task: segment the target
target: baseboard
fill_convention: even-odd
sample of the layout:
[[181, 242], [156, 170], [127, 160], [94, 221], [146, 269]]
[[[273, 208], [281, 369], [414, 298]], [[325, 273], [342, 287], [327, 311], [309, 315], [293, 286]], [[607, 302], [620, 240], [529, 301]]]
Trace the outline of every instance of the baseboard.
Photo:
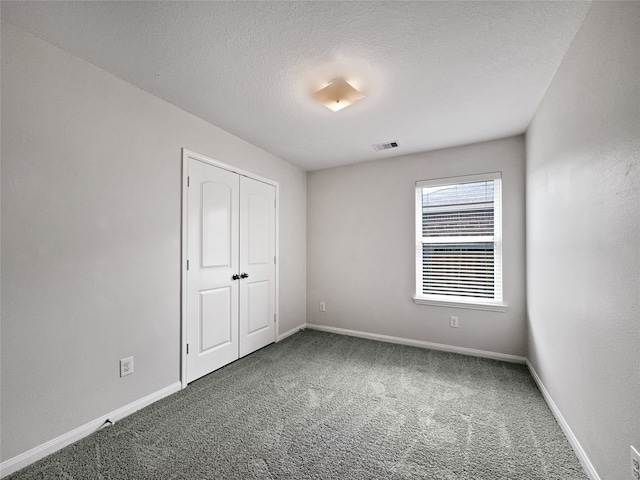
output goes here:
[[527, 358], [514, 355], [467, 348], [404, 338], [365, 332], [345, 329], [314, 324], [307, 324], [306, 328], [333, 333], [398, 344], [442, 351], [503, 361], [514, 363], [524, 364]]
[[181, 383], [177, 382], [164, 388], [100, 417], [43, 444], [16, 456], [0, 464], [0, 478], [4, 477], [56, 451], [93, 433], [101, 428], [107, 420], [115, 422], [143, 408], [148, 405], [176, 392], [181, 389]]
[[527, 358], [526, 364], [543, 397], [550, 409], [563, 432], [567, 438], [574, 451], [590, 480], [601, 480], [601, 479], [580, 443], [574, 434], [551, 396], [531, 363]]
[[277, 342], [281, 341], [305, 328], [307, 326], [304, 324], [301, 325], [293, 328], [282, 334], [277, 337]]

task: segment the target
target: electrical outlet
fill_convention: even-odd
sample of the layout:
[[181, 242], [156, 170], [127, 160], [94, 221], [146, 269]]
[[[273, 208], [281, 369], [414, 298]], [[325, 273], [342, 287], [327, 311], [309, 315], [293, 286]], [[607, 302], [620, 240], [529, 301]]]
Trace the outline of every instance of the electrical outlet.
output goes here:
[[325, 302], [320, 302], [319, 307], [320, 311], [324, 312], [326, 311], [326, 307]]
[[133, 357], [126, 357], [128, 358], [121, 359], [120, 362], [120, 377], [123, 377], [134, 373], [134, 364]]
[[453, 328], [458, 328], [458, 323], [459, 319], [458, 316], [451, 316], [450, 319], [450, 326]]
[[640, 454], [634, 446], [630, 446], [631, 454], [631, 467], [632, 473], [631, 478], [635, 480], [640, 480]]

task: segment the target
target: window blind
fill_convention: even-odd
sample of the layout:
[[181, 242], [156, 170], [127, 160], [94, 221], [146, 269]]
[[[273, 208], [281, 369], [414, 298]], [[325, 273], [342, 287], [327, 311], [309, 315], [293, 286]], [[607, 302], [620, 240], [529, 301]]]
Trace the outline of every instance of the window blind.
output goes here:
[[448, 300], [502, 302], [501, 254], [500, 185], [499, 174], [494, 174], [492, 178], [483, 178], [470, 181], [447, 179], [452, 183], [420, 182], [427, 185], [418, 185], [419, 229], [419, 268], [418, 277], [420, 281], [418, 295], [427, 298], [443, 298]]

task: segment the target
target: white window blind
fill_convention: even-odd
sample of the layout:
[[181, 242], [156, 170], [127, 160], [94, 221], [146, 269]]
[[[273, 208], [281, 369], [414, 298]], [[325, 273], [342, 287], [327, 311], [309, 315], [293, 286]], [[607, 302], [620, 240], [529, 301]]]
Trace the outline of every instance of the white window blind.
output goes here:
[[416, 191], [416, 299], [472, 304], [502, 304], [501, 183], [500, 173], [417, 182]]

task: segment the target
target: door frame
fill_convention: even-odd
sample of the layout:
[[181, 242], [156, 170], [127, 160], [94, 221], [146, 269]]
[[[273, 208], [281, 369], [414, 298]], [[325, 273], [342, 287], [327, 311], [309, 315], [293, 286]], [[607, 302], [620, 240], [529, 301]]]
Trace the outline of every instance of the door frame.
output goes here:
[[275, 297], [274, 301], [275, 321], [274, 342], [278, 342], [279, 324], [280, 320], [279, 311], [279, 210], [280, 203], [279, 196], [279, 182], [257, 175], [253, 173], [219, 161], [185, 148], [182, 148], [181, 228], [181, 275], [180, 282], [181, 294], [180, 303], [181, 331], [180, 354], [181, 361], [180, 374], [180, 380], [183, 389], [187, 387], [187, 364], [186, 360], [187, 330], [186, 307], [187, 250], [188, 212], [188, 167], [190, 158], [197, 160], [215, 167], [219, 168], [274, 186], [275, 190], [275, 254], [276, 258], [275, 267]]

